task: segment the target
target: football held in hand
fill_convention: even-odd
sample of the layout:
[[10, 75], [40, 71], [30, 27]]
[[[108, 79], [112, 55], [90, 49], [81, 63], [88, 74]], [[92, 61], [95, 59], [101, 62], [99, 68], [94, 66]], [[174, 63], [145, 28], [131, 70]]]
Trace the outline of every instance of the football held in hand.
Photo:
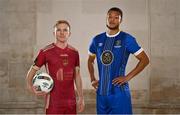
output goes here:
[[54, 83], [53, 80], [50, 75], [44, 72], [39, 72], [41, 73], [37, 73], [33, 78], [32, 83], [33, 81], [33, 86], [35, 86], [38, 92], [39, 91], [43, 91], [47, 93], [51, 91], [53, 87]]

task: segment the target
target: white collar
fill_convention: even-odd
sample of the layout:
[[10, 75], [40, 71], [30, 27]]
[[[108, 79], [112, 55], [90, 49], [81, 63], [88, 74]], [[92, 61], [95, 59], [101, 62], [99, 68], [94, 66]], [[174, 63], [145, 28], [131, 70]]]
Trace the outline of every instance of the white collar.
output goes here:
[[106, 31], [106, 36], [109, 37], [116, 37], [120, 32], [119, 30], [119, 32], [113, 35], [109, 35]]

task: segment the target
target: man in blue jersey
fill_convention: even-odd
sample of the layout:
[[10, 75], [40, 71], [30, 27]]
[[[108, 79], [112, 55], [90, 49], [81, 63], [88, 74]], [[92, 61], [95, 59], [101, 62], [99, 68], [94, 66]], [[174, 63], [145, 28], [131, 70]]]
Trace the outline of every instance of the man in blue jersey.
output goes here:
[[[89, 69], [90, 77], [92, 85], [96, 90], [97, 88], [97, 95], [96, 97], [97, 101], [96, 105], [97, 109], [97, 114], [132, 114], [132, 110], [130, 90], [129, 88], [128, 81], [132, 79], [132, 78], [143, 70], [149, 63], [149, 59], [144, 50], [139, 46], [134, 37], [127, 33], [119, 29], [120, 24], [122, 20], [123, 15], [122, 10], [116, 7], [112, 7], [107, 13], [107, 31], [98, 35], [93, 38], [89, 48], [88, 69]], [[139, 61], [135, 68], [131, 70], [128, 74], [125, 74], [125, 70], [128, 59], [128, 58], [130, 54], [134, 54], [134, 55]], [[99, 75], [99, 80], [97, 80], [94, 74], [94, 63], [95, 57], [97, 60]]]

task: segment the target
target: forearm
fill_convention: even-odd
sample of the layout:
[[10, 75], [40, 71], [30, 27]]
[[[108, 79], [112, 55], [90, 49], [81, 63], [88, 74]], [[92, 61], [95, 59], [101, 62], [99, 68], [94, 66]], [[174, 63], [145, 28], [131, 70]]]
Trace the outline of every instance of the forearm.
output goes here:
[[127, 74], [127, 78], [130, 80], [131, 79], [138, 74], [147, 66], [149, 62], [143, 61], [139, 61], [139, 62], [135, 68], [129, 73]]
[[77, 91], [78, 98], [83, 98], [82, 82], [81, 77], [80, 75], [79, 75], [80, 76], [76, 76], [75, 83]]
[[82, 86], [82, 80], [80, 75], [80, 71], [79, 67], [76, 67], [76, 70], [75, 83], [77, 91], [78, 100], [77, 101], [77, 110], [78, 112], [82, 112], [84, 109], [84, 100]]
[[138, 55], [136, 57], [139, 61], [136, 67], [128, 74], [127, 75], [126, 77], [129, 81], [131, 79], [143, 70], [149, 63], [149, 59], [145, 52], [144, 51], [142, 52]]
[[95, 80], [96, 80], [94, 73], [94, 63], [88, 60], [88, 68], [90, 76], [91, 82]]
[[26, 77], [26, 81], [27, 87], [31, 92], [32, 90], [32, 80], [37, 71], [38, 70], [36, 70], [31, 67], [28, 72]]
[[76, 73], [75, 79], [75, 83], [77, 91], [78, 98], [83, 98], [82, 84], [82, 80], [80, 74], [80, 68], [78, 67], [77, 66], [75, 71], [76, 71], [75, 75]]

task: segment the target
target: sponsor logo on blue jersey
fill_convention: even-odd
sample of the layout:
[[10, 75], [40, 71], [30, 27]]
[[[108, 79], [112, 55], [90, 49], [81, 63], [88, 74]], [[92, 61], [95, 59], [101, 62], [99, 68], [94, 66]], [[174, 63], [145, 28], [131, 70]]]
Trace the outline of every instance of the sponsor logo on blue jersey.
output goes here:
[[103, 43], [98, 43], [99, 48], [100, 47], [103, 46]]
[[116, 42], [115, 40], [114, 48], [120, 48], [121, 46], [121, 40], [117, 40]]

